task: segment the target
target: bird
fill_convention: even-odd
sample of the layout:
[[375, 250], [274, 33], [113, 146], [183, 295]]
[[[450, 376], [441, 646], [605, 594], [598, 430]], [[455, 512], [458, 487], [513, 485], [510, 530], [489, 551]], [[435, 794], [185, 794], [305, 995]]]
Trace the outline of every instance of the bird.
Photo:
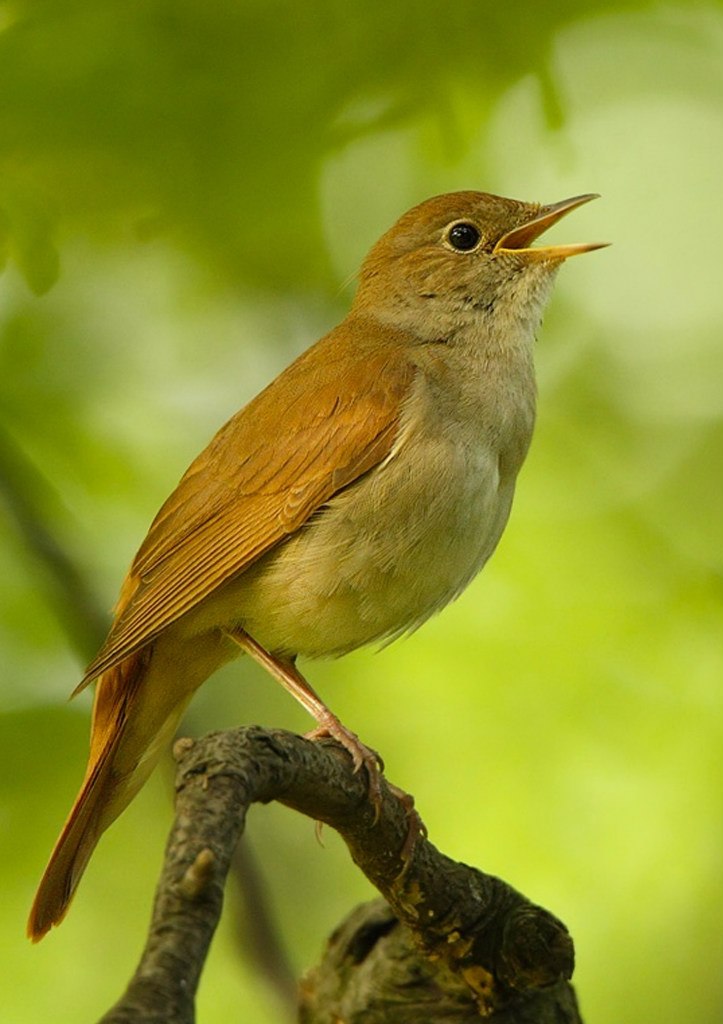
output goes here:
[[374, 245], [361, 265], [356, 293], [346, 318], [296, 359], [222, 427], [191, 465], [155, 517], [122, 585], [110, 632], [74, 694], [95, 681], [88, 762], [82, 785], [50, 857], [30, 912], [27, 935], [36, 942], [63, 919], [99, 838], [137, 794], [171, 740], [194, 692], [214, 671], [243, 652], [258, 662], [291, 692], [317, 721], [311, 737], [335, 737], [374, 780], [378, 770], [376, 755], [332, 713], [297, 668], [296, 658], [338, 657], [364, 645], [390, 641], [413, 630], [462, 592], [493, 553], [508, 520], [517, 478], [531, 440], [537, 403], [532, 346], [558, 270], [565, 260], [608, 243], [532, 244], [562, 217], [598, 196], [589, 193], [546, 205], [470, 190], [433, 196], [405, 213]]

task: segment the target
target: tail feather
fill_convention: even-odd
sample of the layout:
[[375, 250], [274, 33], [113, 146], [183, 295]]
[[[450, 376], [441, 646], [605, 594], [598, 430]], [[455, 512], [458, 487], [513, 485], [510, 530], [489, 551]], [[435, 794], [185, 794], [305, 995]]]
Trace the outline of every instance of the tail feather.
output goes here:
[[110, 769], [112, 751], [109, 746], [99, 758], [92, 771], [86, 778], [54, 848], [32, 905], [27, 928], [28, 936], [34, 941], [40, 940], [51, 928], [62, 920], [66, 913], [78, 884], [101, 834], [99, 809], [107, 802], [109, 782], [112, 782]]
[[75, 891], [100, 836], [125, 808], [147, 779], [176, 728], [187, 702], [160, 688], [153, 696], [144, 685], [152, 653], [147, 650], [130, 657], [101, 676], [98, 680], [94, 704], [89, 763], [82, 786], [54, 848], [35, 897], [27, 925], [28, 937], [37, 942], [65, 916]]

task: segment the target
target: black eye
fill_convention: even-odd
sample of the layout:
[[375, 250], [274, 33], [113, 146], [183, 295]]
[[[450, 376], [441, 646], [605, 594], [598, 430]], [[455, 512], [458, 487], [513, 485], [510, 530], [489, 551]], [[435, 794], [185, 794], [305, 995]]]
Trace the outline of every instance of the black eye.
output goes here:
[[461, 251], [469, 251], [475, 248], [479, 242], [480, 238], [480, 232], [473, 224], [466, 222], [460, 222], [453, 225], [448, 232], [447, 238], [451, 246], [455, 249]]

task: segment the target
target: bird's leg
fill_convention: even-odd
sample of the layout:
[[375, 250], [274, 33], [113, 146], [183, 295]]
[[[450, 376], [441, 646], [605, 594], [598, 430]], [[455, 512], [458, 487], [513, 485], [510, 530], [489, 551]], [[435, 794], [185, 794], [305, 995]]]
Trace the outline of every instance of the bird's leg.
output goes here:
[[338, 741], [351, 755], [355, 773], [364, 765], [368, 775], [370, 796], [378, 815], [381, 802], [381, 787], [380, 780], [383, 764], [377, 754], [363, 743], [355, 733], [345, 727], [339, 719], [326, 705], [301, 674], [291, 659], [286, 659], [273, 655], [242, 629], [238, 627], [232, 630], [223, 630], [224, 634], [270, 673], [312, 716], [318, 723], [318, 727], [305, 736], [312, 740], [324, 737], [330, 737]]

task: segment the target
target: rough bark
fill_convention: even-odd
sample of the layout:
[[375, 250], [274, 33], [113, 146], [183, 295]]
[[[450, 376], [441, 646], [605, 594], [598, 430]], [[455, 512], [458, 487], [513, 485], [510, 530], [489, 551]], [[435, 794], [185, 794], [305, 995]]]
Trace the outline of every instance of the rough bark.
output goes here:
[[102, 1019], [102, 1024], [190, 1024], [195, 1020], [194, 999], [206, 955], [221, 912], [226, 876], [250, 803], [276, 800], [336, 829], [346, 841], [353, 859], [387, 901], [356, 910], [333, 936], [323, 962], [302, 983], [300, 1019], [304, 1024], [373, 1024], [377, 1021], [463, 1022], [486, 1016], [497, 1024], [572, 1024], [580, 1021], [569, 980], [573, 967], [573, 944], [563, 924], [499, 879], [445, 857], [426, 838], [420, 820], [395, 789], [384, 783], [380, 808], [370, 805], [365, 773], [353, 774], [348, 755], [332, 741], [312, 742], [289, 733], [248, 727], [177, 742], [176, 814], [157, 891], [146, 947], [125, 995]]

